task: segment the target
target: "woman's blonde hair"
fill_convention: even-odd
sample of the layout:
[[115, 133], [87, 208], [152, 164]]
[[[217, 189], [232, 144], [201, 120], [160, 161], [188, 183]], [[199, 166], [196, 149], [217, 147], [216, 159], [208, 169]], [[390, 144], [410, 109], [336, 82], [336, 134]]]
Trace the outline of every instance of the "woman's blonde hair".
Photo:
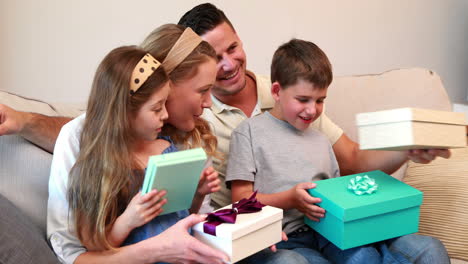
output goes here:
[[88, 101], [86, 116], [80, 138], [80, 152], [77, 160], [70, 173], [68, 195], [71, 212], [74, 216], [78, 238], [82, 241], [86, 240], [96, 245], [102, 245], [106, 248], [112, 248], [107, 238], [108, 228], [112, 226], [116, 219], [123, 211], [135, 193], [135, 186], [142, 185], [142, 175], [136, 174], [134, 169], [143, 169], [131, 153], [131, 146], [134, 138], [129, 120], [151, 96], [168, 82], [167, 74], [161, 66], [154, 71], [135, 93], [130, 94], [130, 82], [132, 73], [136, 65], [145, 56], [147, 52], [135, 46], [128, 46], [114, 49], [105, 57], [97, 69]]
[[[208, 122], [203, 119], [199, 118], [195, 122], [195, 128], [189, 132], [183, 132], [179, 130], [171, 124], [165, 124], [162, 133], [170, 136], [174, 142], [181, 145], [185, 148], [202, 147], [209, 156], [213, 156], [219, 158], [223, 157], [217, 150], [217, 139], [212, 132]], [[169, 52], [184, 31], [185, 27], [173, 24], [167, 24], [159, 27], [149, 34], [140, 46], [160, 61], [164, 61]], [[176, 84], [191, 78], [197, 74], [198, 66], [210, 59], [216, 60], [216, 53], [212, 47], [205, 41], [201, 41], [199, 45], [168, 74], [170, 80]]]

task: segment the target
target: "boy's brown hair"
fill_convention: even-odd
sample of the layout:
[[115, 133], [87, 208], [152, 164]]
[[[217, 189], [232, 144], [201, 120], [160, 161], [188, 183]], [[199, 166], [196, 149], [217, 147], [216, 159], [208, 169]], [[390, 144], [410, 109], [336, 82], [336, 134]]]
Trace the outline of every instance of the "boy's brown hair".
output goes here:
[[280, 46], [274, 53], [271, 66], [271, 81], [279, 83], [283, 89], [295, 84], [301, 79], [309, 82], [319, 89], [325, 89], [331, 84], [333, 77], [331, 64], [326, 55], [318, 46], [311, 42], [298, 39], [293, 39], [288, 42]]

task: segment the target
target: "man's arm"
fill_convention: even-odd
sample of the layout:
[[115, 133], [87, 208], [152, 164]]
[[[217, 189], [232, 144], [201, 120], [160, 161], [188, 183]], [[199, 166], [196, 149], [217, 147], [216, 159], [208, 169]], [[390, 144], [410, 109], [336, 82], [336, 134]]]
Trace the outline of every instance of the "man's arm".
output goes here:
[[0, 136], [11, 134], [18, 134], [20, 135], [29, 141], [52, 153], [55, 145], [55, 142], [62, 126], [71, 120], [71, 118], [65, 117], [54, 117], [33, 113], [23, 112], [17, 111], [0, 103]]
[[444, 150], [432, 149], [427, 151], [421, 150], [399, 151], [382, 151], [360, 150], [359, 145], [348, 137], [343, 133], [336, 143], [333, 145], [333, 149], [339, 164], [341, 175], [346, 175], [369, 171], [376, 170], [381, 170], [388, 174], [395, 172], [399, 168], [407, 161], [411, 159], [412, 161], [425, 164], [430, 162], [438, 156], [445, 158], [450, 158], [450, 150]]

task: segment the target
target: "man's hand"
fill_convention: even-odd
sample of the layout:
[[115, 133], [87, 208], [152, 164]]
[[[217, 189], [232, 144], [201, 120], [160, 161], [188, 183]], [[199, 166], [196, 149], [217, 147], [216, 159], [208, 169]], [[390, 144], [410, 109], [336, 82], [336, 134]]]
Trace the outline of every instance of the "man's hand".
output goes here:
[[450, 150], [446, 149], [433, 149], [425, 150], [417, 149], [415, 150], [408, 150], [407, 153], [409, 159], [414, 162], [423, 164], [427, 164], [429, 163], [437, 157], [442, 157], [446, 159], [450, 158], [451, 154]]
[[164, 241], [163, 257], [162, 261], [170, 263], [196, 263], [219, 264], [226, 263], [229, 259], [227, 255], [220, 251], [212, 248], [204, 244], [189, 234], [187, 230], [196, 224], [205, 220], [206, 216], [196, 215], [193, 214], [188, 217], [180, 221], [159, 235], [152, 238], [158, 241]]
[[20, 112], [13, 109], [5, 105], [0, 104], [0, 136], [6, 135], [13, 134], [21, 133], [27, 121], [28, 117], [28, 113], [24, 112]]
[[295, 206], [294, 207], [305, 215], [310, 219], [318, 222], [319, 218], [323, 218], [325, 213], [324, 209], [314, 204], [321, 202], [322, 199], [311, 196], [307, 191], [308, 189], [315, 188], [317, 184], [308, 182], [299, 183], [290, 190], [293, 192], [293, 197]]

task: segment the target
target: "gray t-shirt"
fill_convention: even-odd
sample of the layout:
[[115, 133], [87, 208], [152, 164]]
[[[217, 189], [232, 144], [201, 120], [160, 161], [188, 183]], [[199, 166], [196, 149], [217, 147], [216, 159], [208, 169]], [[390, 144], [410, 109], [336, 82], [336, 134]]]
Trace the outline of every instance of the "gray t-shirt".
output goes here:
[[[241, 180], [254, 182], [254, 189], [262, 193], [278, 193], [289, 189], [301, 182], [308, 182], [323, 179], [319, 176], [315, 177], [318, 173], [324, 173], [330, 177], [339, 177], [339, 168], [331, 145], [326, 136], [314, 129], [310, 128], [304, 131], [299, 131], [288, 123], [272, 116], [268, 111], [264, 114], [245, 120], [233, 131], [231, 138], [226, 181]], [[303, 214], [296, 209], [284, 210], [283, 229], [287, 235], [304, 225]]]

